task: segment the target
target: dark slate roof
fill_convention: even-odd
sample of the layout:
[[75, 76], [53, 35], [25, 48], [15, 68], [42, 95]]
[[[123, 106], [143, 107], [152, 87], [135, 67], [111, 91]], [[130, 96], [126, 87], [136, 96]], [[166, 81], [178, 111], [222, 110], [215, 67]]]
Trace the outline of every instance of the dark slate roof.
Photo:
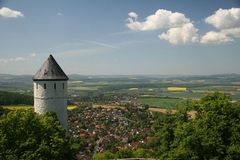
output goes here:
[[58, 64], [52, 55], [50, 55], [46, 61], [45, 61], [41, 67], [33, 77], [33, 80], [68, 80], [69, 78], [67, 76]]

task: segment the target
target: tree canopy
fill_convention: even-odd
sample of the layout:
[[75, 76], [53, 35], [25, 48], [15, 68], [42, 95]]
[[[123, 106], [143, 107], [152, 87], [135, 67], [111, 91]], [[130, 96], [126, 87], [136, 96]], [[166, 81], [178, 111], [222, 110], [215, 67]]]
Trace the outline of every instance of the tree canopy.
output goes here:
[[29, 95], [23, 94], [12, 92], [0, 91], [0, 105], [17, 105], [15, 104], [20, 105], [18, 104], [32, 105], [33, 103], [33, 96]]
[[66, 159], [74, 159], [75, 155], [71, 146], [70, 139], [67, 137], [65, 132], [62, 128], [54, 113], [48, 113], [44, 115], [38, 115], [30, 110], [18, 110], [16, 111], [12, 111], [2, 115], [0, 118], [0, 159], [12, 160], [13, 159], [25, 160], [40, 159], [42, 160], [47, 159], [57, 160]]
[[200, 159], [198, 160], [207, 159], [239, 159], [240, 155], [240, 108], [238, 104], [234, 104], [230, 102], [230, 98], [224, 94], [220, 93], [216, 93], [203, 97], [200, 101], [192, 103], [192, 107], [197, 111], [195, 118], [186, 120], [183, 115], [186, 115], [187, 109], [183, 112], [175, 115], [169, 115], [165, 120], [166, 122], [158, 132], [156, 132], [157, 142], [158, 146], [157, 147], [160, 159]]

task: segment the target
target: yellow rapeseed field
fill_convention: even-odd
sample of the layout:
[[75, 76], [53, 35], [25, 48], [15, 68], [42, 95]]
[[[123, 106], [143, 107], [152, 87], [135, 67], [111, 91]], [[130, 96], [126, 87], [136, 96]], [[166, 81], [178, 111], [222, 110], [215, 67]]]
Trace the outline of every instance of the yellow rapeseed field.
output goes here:
[[170, 91], [186, 91], [188, 89], [185, 87], [168, 87], [167, 90]]
[[[27, 109], [33, 109], [33, 106], [29, 105], [8, 105], [6, 106], [2, 106], [3, 108], [12, 110]], [[72, 110], [76, 108], [76, 106], [74, 105], [68, 105], [67, 109], [70, 110]]]
[[68, 105], [67, 109], [70, 110], [72, 110], [76, 108], [78, 106], [74, 105]]

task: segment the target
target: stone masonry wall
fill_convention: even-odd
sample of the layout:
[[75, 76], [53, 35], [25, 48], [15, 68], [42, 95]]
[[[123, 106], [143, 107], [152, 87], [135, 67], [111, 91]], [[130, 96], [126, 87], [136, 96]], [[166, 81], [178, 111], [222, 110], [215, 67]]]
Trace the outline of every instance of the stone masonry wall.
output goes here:
[[[56, 113], [59, 120], [64, 128], [67, 128], [67, 81], [35, 81], [33, 82], [34, 86], [34, 111], [40, 114], [46, 113], [47, 112], [52, 111]], [[44, 84], [47, 87], [45, 88], [44, 89]]]

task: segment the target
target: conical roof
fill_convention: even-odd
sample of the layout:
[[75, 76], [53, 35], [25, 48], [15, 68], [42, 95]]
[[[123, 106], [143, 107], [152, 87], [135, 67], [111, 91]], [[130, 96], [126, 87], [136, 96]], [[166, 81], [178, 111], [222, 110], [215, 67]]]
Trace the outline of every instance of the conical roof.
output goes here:
[[33, 77], [33, 80], [40, 80], [38, 81], [43, 80], [68, 80], [69, 78], [67, 76], [58, 64], [52, 55], [50, 55], [46, 61], [45, 61], [41, 67]]

